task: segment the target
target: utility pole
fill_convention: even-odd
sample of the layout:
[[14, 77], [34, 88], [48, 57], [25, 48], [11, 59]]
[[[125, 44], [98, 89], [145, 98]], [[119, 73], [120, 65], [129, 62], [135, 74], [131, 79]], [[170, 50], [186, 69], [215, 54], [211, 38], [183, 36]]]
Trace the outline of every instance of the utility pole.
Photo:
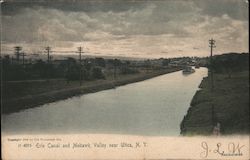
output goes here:
[[[212, 94], [214, 87], [213, 70], [213, 57], [212, 59], [213, 55], [213, 48], [217, 47], [215, 45], [215, 40], [213, 38], [209, 40], [210, 54], [210, 68], [209, 66], [210, 77], [211, 93], [210, 97], [211, 95], [212, 97]], [[211, 111], [212, 115], [211, 116], [213, 129], [213, 133], [214, 133], [216, 121], [218, 121], [215, 118], [215, 112], [214, 105], [215, 104], [211, 103], [212, 107], [211, 105]]]
[[47, 46], [49, 47], [45, 47], [45, 48], [47, 55], [47, 64], [48, 64], [46, 68], [47, 72], [46, 70], [47, 74], [47, 81], [49, 81], [50, 77], [50, 64], [49, 66], [51, 57], [50, 55], [51, 51], [51, 47]]
[[114, 79], [116, 79], [117, 75], [117, 59], [114, 59]]
[[212, 125], [215, 126], [217, 122], [216, 116], [215, 113], [214, 104], [212, 104], [211, 109], [211, 114], [212, 112], [211, 118], [212, 116], [211, 120], [212, 118]]
[[69, 64], [70, 66], [69, 62], [70, 58], [69, 60], [70, 57], [65, 57], [67, 60], [67, 77], [66, 75], [67, 80], [67, 84], [69, 84]]
[[50, 59], [51, 46], [50, 48], [49, 46], [44, 49], [47, 51], [47, 61], [49, 65]]
[[80, 87], [82, 84], [82, 64], [81, 61], [82, 63], [81, 56], [82, 52], [83, 54], [82, 47], [78, 47], [79, 59], [80, 68], [79, 69], [79, 75]]
[[216, 48], [215, 44], [215, 40], [213, 38], [209, 40], [210, 54], [210, 72], [211, 76], [210, 74], [211, 78], [211, 91], [213, 91], [214, 87], [213, 72], [213, 62], [212, 58], [213, 54], [213, 48]]
[[216, 48], [215, 44], [215, 40], [213, 38], [209, 40], [209, 46], [211, 50], [210, 51], [210, 63], [212, 63], [213, 49], [214, 48]]
[[24, 63], [25, 59], [24, 57], [27, 55], [23, 52], [21, 53], [22, 57], [22, 64], [24, 68], [24, 66], [25, 61]]
[[21, 53], [19, 52], [23, 49], [21, 48], [23, 47], [18, 46], [14, 47], [15, 51], [16, 59], [19, 65], [19, 63]]

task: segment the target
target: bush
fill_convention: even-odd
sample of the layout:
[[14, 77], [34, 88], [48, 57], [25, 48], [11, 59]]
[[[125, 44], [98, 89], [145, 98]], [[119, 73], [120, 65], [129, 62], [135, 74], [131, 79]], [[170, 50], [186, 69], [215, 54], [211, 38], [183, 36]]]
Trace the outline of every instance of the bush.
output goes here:
[[238, 54], [236, 53], [228, 53], [230, 54], [226, 54], [218, 55], [213, 57], [213, 62], [211, 66], [210, 64], [210, 68], [214, 70], [215, 72], [220, 73], [225, 73], [229, 74], [229, 77], [231, 77], [231, 73], [234, 72], [242, 71], [250, 69], [248, 68], [249, 60], [249, 54], [247, 53]]
[[99, 67], [94, 67], [92, 70], [92, 77], [95, 79], [105, 79], [105, 75], [103, 73], [101, 68]]
[[79, 71], [79, 67], [77, 66], [70, 66], [66, 74], [66, 79], [69, 80], [79, 80], [79, 73], [80, 75]]
[[121, 74], [134, 74], [140, 72], [138, 70], [127, 67], [122, 67], [121, 70]]

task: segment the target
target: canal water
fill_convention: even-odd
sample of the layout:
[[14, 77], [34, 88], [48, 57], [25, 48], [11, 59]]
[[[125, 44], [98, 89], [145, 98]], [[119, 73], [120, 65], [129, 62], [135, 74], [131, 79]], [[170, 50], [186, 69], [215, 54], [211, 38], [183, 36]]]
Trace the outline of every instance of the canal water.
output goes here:
[[180, 135], [180, 124], [189, 107], [192, 98], [197, 90], [200, 83], [203, 77], [207, 76], [207, 68], [200, 68], [195, 70], [197, 72], [187, 75], [183, 75], [181, 71], [167, 74], [143, 81], [119, 87], [112, 89], [84, 95], [44, 105], [34, 108], [25, 110], [20, 112], [2, 116], [2, 132], [9, 134], [43, 134], [58, 133], [62, 134], [75, 133], [125, 134], [138, 135], [165, 136], [176, 136]]

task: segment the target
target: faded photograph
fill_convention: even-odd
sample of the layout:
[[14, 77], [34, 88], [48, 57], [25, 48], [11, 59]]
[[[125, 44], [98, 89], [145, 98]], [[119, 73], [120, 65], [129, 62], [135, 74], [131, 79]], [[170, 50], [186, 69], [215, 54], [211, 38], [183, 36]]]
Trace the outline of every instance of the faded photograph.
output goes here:
[[67, 134], [104, 134], [154, 136], [171, 136], [175, 137], [200, 136], [249, 135], [249, 34], [249, 5], [247, 0], [108, 0], [7, 0], [1, 3], [1, 88], [2, 134], [6, 135]]

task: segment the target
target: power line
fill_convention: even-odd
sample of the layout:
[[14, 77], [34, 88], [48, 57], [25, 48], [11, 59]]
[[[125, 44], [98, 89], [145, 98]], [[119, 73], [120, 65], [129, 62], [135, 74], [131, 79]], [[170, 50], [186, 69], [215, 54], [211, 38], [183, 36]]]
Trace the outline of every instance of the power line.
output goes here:
[[[15, 57], [16, 58], [12, 60], [14, 61], [15, 59], [18, 64], [19, 64], [22, 56], [23, 62], [24, 65], [25, 61], [24, 56], [31, 57], [36, 57], [36, 58], [44, 55], [44, 52], [47, 57], [47, 64], [50, 64], [52, 62], [52, 58], [54, 58], [50, 55], [53, 53], [73, 53], [71, 54], [79, 53], [79, 49], [81, 48], [81, 54], [79, 54], [79, 58], [81, 62], [82, 60], [82, 53], [86, 53], [84, 52], [83, 51], [83, 47], [79, 47], [77, 53], [74, 49], [74, 51], [70, 50], [52, 50], [52, 47], [49, 46], [45, 47], [45, 51], [40, 51], [38, 50], [33, 52], [28, 50], [22, 50], [24, 49], [20, 46], [17, 46], [13, 48], [15, 49], [9, 49], [5, 50], [5, 51], [14, 53]], [[85, 54], [84, 56], [94, 56], [92, 55], [91, 54], [91, 52], [85, 52], [90, 54]], [[23, 56], [22, 52], [26, 53]], [[82, 69], [81, 71], [81, 76], [82, 74]], [[12, 53], [8, 53], [6, 54], [10, 54]], [[89, 50], [88, 47], [87, 50]], [[96, 54], [94, 53], [92, 53], [92, 54]], [[79, 63], [82, 64], [82, 62]], [[82, 79], [82, 76], [81, 77]]]
[[75, 51], [52, 51], [55, 53], [75, 53]]

